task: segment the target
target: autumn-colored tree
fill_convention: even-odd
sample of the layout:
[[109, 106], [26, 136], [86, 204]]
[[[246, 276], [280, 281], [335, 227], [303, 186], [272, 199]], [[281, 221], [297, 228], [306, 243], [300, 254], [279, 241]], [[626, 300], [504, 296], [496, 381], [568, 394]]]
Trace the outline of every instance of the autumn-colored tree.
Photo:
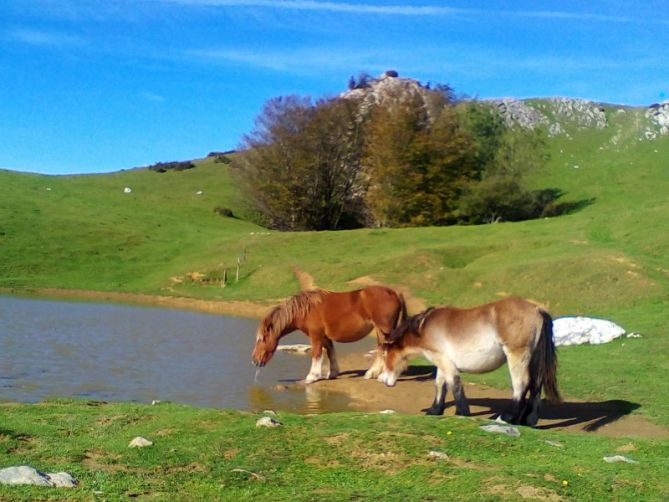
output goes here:
[[[369, 184], [366, 199], [371, 224], [377, 226], [399, 226], [444, 224], [454, 220], [459, 195], [476, 173], [467, 153], [471, 147], [469, 137], [461, 131], [455, 109], [440, 91], [431, 91], [428, 101], [419, 95], [378, 106], [372, 111], [367, 133], [364, 162]], [[440, 100], [440, 106], [435, 106], [435, 100]]]
[[251, 200], [269, 227], [286, 230], [319, 230], [340, 228], [345, 221], [348, 226], [355, 222], [360, 194], [356, 193], [362, 142], [362, 124], [356, 120], [357, 106], [353, 100], [323, 100], [313, 105], [309, 99], [292, 96], [287, 98], [275, 98], [268, 101], [257, 119], [254, 130], [243, 138], [242, 152], [235, 164], [244, 182]]

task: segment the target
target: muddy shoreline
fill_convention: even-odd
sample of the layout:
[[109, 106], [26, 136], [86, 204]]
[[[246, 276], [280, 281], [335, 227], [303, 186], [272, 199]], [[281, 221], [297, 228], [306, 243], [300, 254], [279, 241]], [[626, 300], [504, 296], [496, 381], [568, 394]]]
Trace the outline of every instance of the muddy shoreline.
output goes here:
[[273, 304], [247, 301], [229, 301], [207, 300], [185, 297], [154, 295], [139, 293], [95, 291], [75, 289], [55, 288], [36, 288], [22, 289], [0, 288], [0, 294], [29, 298], [87, 300], [127, 304], [156, 306], [217, 314], [260, 319], [264, 316]]

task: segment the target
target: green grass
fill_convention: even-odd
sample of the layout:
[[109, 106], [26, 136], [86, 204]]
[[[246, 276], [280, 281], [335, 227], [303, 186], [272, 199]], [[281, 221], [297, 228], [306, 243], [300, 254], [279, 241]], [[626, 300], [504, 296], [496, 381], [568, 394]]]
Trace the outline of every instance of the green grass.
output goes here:
[[[63, 400], [23, 406], [1, 405], [0, 465], [28, 464], [44, 472], [68, 471], [81, 482], [75, 489], [0, 486], [0, 500], [115, 500], [126, 498], [161, 500], [444, 500], [521, 500], [525, 497], [537, 498], [560, 497], [579, 500], [665, 500], [669, 494], [669, 444], [645, 440], [615, 439], [521, 428], [520, 438], [484, 432], [478, 428], [483, 422], [472, 419], [422, 417], [353, 413], [310, 416], [278, 414], [283, 426], [273, 429], [256, 429], [257, 415], [239, 412], [199, 409], [167, 403], [156, 406], [70, 401]], [[138, 435], [154, 441], [152, 448], [128, 449], [129, 440]], [[602, 457], [623, 454], [639, 464], [605, 464]], [[446, 454], [448, 459], [436, 460], [429, 457], [430, 450]]]

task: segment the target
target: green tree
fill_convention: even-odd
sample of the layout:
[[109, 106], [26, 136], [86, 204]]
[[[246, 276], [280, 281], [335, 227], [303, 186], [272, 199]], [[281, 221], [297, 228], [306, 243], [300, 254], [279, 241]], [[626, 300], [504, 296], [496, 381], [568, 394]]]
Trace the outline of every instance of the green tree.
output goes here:
[[366, 198], [370, 224], [377, 226], [397, 226], [445, 224], [453, 221], [458, 198], [475, 174], [474, 166], [468, 153], [471, 146], [468, 136], [461, 131], [456, 110], [441, 91], [428, 91], [428, 99], [416, 94], [412, 97], [375, 107], [371, 114], [367, 134], [364, 163], [369, 182]]

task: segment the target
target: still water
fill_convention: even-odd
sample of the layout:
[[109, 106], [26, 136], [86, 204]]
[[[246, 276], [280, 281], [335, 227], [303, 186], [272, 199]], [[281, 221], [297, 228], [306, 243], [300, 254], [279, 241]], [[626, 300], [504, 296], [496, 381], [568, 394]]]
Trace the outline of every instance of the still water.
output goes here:
[[[272, 360], [258, 375], [250, 360], [258, 320], [150, 307], [29, 299], [0, 296], [0, 401], [34, 402], [53, 397], [77, 397], [99, 400], [149, 402], [156, 400], [170, 401], [206, 407], [260, 410], [269, 408], [304, 413], [347, 410], [348, 401], [345, 396], [319, 389], [315, 386], [284, 386], [305, 377], [310, 365], [310, 357], [277, 352]], [[283, 339], [281, 343], [305, 343], [309, 340], [302, 333], [294, 333]], [[339, 352], [361, 350], [361, 346], [339, 344]]]

